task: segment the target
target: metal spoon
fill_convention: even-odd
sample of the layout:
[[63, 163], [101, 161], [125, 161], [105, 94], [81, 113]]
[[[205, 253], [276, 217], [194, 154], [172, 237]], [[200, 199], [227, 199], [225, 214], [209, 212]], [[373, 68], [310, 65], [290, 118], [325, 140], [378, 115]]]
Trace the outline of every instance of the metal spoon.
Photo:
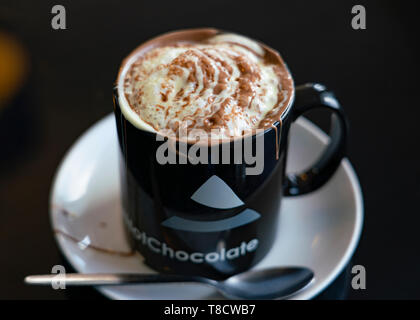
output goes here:
[[220, 293], [229, 298], [240, 299], [281, 299], [295, 294], [310, 284], [314, 277], [314, 273], [310, 269], [303, 267], [280, 267], [276, 268], [271, 268], [247, 271], [230, 277], [224, 280], [220, 281], [198, 276], [163, 274], [79, 274], [77, 273], [61, 275], [57, 274], [26, 276], [25, 283], [33, 285], [51, 285], [53, 281], [59, 281], [71, 286], [84, 286], [115, 285], [155, 283], [174, 283], [197, 282], [206, 284], [215, 287]]

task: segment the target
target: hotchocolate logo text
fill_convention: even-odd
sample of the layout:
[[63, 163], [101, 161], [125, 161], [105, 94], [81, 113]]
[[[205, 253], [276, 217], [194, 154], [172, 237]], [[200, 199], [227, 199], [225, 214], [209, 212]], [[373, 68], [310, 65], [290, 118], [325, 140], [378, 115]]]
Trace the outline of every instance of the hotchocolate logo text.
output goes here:
[[219, 261], [233, 260], [256, 250], [258, 246], [258, 239], [255, 238], [247, 242], [243, 240], [240, 245], [228, 249], [222, 248], [216, 252], [202, 253], [204, 252], [194, 252], [190, 253], [182, 250], [176, 250], [167, 245], [165, 242], [162, 242], [155, 238], [147, 235], [145, 232], [141, 231], [133, 225], [134, 224], [127, 217], [125, 221], [133, 237], [150, 250], [157, 254], [183, 262], [189, 261], [196, 264], [205, 263], [215, 263]]

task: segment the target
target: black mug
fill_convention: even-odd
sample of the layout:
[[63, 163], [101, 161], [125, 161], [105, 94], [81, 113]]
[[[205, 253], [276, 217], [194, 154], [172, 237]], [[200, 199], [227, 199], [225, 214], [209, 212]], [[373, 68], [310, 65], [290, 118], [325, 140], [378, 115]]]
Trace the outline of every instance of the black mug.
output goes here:
[[[137, 128], [126, 119], [119, 106], [118, 91], [114, 88], [114, 109], [121, 153], [120, 162], [122, 203], [127, 234], [133, 247], [143, 255], [146, 264], [161, 272], [201, 275], [217, 279], [221, 279], [243, 271], [258, 263], [269, 251], [275, 239], [282, 196], [298, 196], [318, 189], [333, 175], [345, 154], [348, 131], [347, 121], [342, 108], [332, 93], [321, 84], [307, 84], [295, 88], [295, 96], [279, 121], [273, 127], [262, 132], [264, 144], [263, 171], [257, 175], [247, 175], [245, 163], [215, 164], [160, 164], [156, 157], [157, 149], [167, 141], [157, 138], [157, 134]], [[291, 123], [308, 110], [322, 107], [332, 113], [331, 140], [325, 151], [312, 167], [305, 172], [294, 175], [285, 175], [289, 131]], [[240, 138], [249, 140], [255, 145], [258, 134]], [[235, 147], [233, 141], [226, 143], [232, 153]]]

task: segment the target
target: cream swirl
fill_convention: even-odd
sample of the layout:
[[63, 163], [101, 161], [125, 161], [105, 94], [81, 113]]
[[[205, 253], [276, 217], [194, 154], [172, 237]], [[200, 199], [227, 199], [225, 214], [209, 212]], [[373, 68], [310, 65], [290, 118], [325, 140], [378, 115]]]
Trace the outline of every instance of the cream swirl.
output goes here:
[[199, 43], [181, 42], [153, 48], [147, 51], [131, 64], [124, 78], [124, 94], [130, 106], [140, 117], [145, 122], [156, 131], [163, 131], [169, 129], [176, 131], [182, 127], [192, 132], [196, 129], [202, 129], [212, 133], [212, 138], [220, 138], [224, 139], [241, 136], [250, 130], [271, 125], [275, 120], [272, 116], [283, 110], [291, 94], [291, 78], [285, 67], [267, 60], [265, 49], [257, 43], [247, 38], [231, 34], [214, 35]]

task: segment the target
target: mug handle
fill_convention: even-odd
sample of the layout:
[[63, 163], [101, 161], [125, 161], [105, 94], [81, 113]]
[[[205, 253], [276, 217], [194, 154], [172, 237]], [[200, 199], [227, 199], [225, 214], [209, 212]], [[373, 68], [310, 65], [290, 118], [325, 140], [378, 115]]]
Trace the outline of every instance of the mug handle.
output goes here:
[[326, 149], [312, 167], [304, 172], [297, 174], [290, 174], [286, 176], [284, 188], [284, 196], [296, 196], [305, 194], [313, 191], [319, 188], [327, 182], [333, 175], [340, 164], [342, 159], [345, 155], [347, 145], [348, 131], [348, 122], [343, 110], [339, 103], [332, 92], [327, 90], [324, 85], [313, 83], [309, 83], [296, 87], [296, 94], [292, 114], [292, 121], [294, 121], [305, 112], [312, 109], [321, 108], [329, 110], [332, 114], [331, 119], [330, 141]]

